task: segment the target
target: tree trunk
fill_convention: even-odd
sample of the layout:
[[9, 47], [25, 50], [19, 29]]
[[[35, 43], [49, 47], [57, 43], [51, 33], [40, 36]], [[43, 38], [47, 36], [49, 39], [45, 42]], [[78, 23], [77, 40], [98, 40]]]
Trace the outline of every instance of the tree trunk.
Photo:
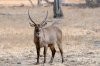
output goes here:
[[58, 18], [63, 17], [63, 13], [61, 9], [61, 0], [54, 0], [53, 6], [54, 18]]
[[89, 7], [94, 7], [98, 6], [98, 4], [97, 0], [86, 0], [86, 5]]
[[38, 6], [42, 5], [41, 4], [41, 1], [43, 0], [38, 0]]

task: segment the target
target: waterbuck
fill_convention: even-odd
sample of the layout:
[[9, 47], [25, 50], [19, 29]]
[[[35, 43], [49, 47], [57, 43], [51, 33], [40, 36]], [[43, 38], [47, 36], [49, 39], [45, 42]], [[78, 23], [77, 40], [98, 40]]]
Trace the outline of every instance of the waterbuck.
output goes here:
[[29, 9], [28, 11], [28, 15], [31, 22], [31, 24], [29, 21], [29, 23], [31, 27], [35, 27], [34, 32], [34, 42], [36, 46], [37, 54], [37, 60], [36, 64], [39, 64], [40, 48], [44, 47], [44, 64], [46, 62], [46, 58], [47, 48], [50, 47], [52, 53], [52, 57], [51, 58], [50, 63], [52, 63], [55, 55], [56, 50], [55, 49], [54, 45], [57, 44], [61, 54], [62, 60], [63, 63], [64, 61], [63, 56], [62, 43], [62, 34], [61, 30], [57, 27], [52, 25], [48, 27], [44, 27], [46, 28], [43, 27], [47, 24], [46, 20], [48, 15], [48, 11], [46, 17], [45, 18], [42, 22], [41, 24], [37, 24], [33, 21], [31, 17], [30, 18]]

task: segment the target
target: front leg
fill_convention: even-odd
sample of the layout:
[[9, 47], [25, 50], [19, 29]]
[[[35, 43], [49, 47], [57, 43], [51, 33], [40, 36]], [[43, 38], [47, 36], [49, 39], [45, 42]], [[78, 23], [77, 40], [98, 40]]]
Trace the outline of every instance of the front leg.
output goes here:
[[36, 64], [39, 64], [39, 60], [40, 54], [40, 47], [36, 47], [37, 53], [37, 60]]

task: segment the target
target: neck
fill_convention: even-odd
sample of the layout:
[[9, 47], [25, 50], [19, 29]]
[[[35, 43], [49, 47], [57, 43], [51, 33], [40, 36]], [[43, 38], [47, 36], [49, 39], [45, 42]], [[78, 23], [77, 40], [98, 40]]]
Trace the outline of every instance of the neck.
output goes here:
[[38, 40], [40, 40], [39, 35], [38, 37], [35, 31], [34, 34], [34, 41], [37, 47], [38, 46], [40, 45], [40, 41]]

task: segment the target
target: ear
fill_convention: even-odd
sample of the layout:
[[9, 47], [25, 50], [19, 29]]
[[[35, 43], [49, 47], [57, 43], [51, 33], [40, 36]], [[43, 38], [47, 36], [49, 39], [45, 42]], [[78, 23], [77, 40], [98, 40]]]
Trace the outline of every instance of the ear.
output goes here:
[[48, 23], [46, 22], [42, 24], [41, 27], [43, 27]]
[[29, 23], [31, 27], [34, 27], [36, 25]]

